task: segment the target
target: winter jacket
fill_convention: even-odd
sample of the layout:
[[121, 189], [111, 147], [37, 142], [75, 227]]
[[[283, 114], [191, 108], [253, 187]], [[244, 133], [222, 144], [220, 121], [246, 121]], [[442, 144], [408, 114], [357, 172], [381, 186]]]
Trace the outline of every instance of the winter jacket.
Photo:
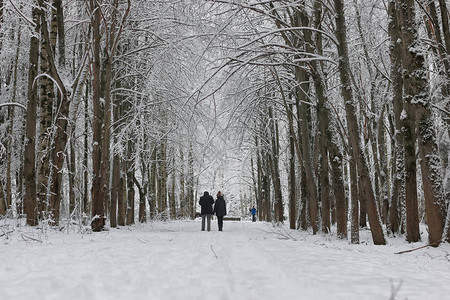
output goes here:
[[221, 217], [219, 216], [224, 216], [227, 214], [226, 211], [226, 203], [223, 197], [224, 196], [218, 196], [215, 202], [214, 207], [214, 211], [216, 215], [216, 216]]
[[251, 208], [253, 209], [250, 209], [252, 215], [255, 215], [256, 213], [256, 208]]
[[213, 214], [213, 210], [212, 205], [214, 204], [214, 200], [212, 196], [207, 192], [204, 192], [204, 195], [200, 197], [200, 199], [199, 203], [201, 207], [201, 214]]

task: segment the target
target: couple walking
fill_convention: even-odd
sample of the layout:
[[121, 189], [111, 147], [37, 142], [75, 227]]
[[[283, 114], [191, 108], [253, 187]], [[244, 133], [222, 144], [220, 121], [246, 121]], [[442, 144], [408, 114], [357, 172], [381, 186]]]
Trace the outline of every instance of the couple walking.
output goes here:
[[[207, 231], [211, 231], [211, 215], [216, 214], [218, 221], [218, 225], [219, 231], [222, 231], [223, 225], [223, 218], [226, 214], [226, 204], [224, 199], [220, 191], [217, 194], [217, 198], [215, 202], [212, 196], [206, 191], [205, 191], [203, 196], [200, 197], [199, 203], [201, 207], [202, 225], [201, 231], [205, 231], [205, 219], [207, 223]], [[214, 209], [213, 207], [214, 204]]]

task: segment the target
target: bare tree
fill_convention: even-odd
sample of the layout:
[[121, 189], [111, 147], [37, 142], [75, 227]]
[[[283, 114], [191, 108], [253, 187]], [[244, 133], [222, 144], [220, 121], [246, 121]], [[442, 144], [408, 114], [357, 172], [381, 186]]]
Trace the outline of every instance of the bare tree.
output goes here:
[[[94, 231], [101, 231], [104, 225], [105, 211], [109, 196], [109, 186], [110, 174], [109, 169], [110, 147], [111, 107], [111, 93], [112, 71], [113, 58], [116, 52], [121, 34], [130, 10], [131, 2], [132, 1], [128, 0], [127, 5], [121, 19], [119, 17], [119, 1], [115, 0], [107, 7], [111, 9], [108, 14], [101, 5], [103, 1], [96, 1], [90, 0], [88, 6], [91, 17], [91, 21], [93, 44], [92, 66], [93, 74], [93, 111], [94, 115], [93, 128], [93, 142], [94, 144], [92, 153], [93, 169], [92, 196], [92, 214], [93, 218], [91, 226]], [[103, 49], [104, 57], [100, 56], [102, 36], [101, 31], [105, 30], [106, 47]], [[104, 105], [102, 108], [100, 99], [103, 93], [104, 99]], [[104, 20], [107, 15], [110, 19]]]
[[[420, 239], [420, 234], [418, 230], [419, 223], [416, 217], [417, 203], [417, 187], [408, 181], [409, 176], [416, 177], [412, 172], [416, 170], [415, 143], [417, 139], [418, 145], [427, 219], [429, 231], [429, 241], [431, 245], [438, 246], [441, 241], [444, 227], [445, 209], [442, 188], [442, 179], [440, 161], [436, 141], [436, 137], [429, 93], [429, 85], [426, 74], [425, 59], [420, 50], [421, 44], [415, 23], [415, 2], [410, 0], [401, 0], [402, 23], [404, 80], [405, 101], [404, 106], [408, 120], [405, 138], [405, 166], [407, 182], [406, 187], [408, 241], [413, 242]], [[408, 196], [410, 191], [412, 195], [410, 199]], [[415, 134], [417, 128], [417, 138]], [[408, 207], [408, 203], [413, 204]], [[411, 219], [412, 215], [416, 218]]]
[[38, 223], [36, 192], [36, 162], [35, 158], [36, 132], [36, 114], [38, 98], [37, 91], [37, 86], [35, 82], [38, 72], [39, 40], [38, 38], [40, 30], [40, 10], [37, 4], [32, 9], [34, 32], [35, 34], [31, 36], [29, 57], [28, 88], [28, 99], [26, 119], [26, 136], [24, 156], [24, 172], [25, 184], [24, 207], [24, 211], [27, 217], [27, 224], [31, 226], [36, 226]]
[[404, 197], [404, 161], [403, 138], [401, 114], [403, 107], [403, 80], [401, 72], [402, 68], [401, 51], [401, 37], [395, 0], [390, 0], [388, 7], [388, 13], [389, 17], [388, 30], [390, 41], [391, 74], [393, 99], [392, 103], [394, 115], [394, 122], [393, 127], [394, 133], [392, 143], [394, 145], [393, 152], [392, 179], [393, 177], [389, 216], [389, 229], [394, 233], [399, 233], [401, 228], [401, 212], [402, 200]]
[[372, 184], [370, 180], [368, 166], [359, 139], [359, 127], [357, 122], [355, 105], [352, 92], [349, 60], [346, 37], [346, 29], [343, 0], [335, 0], [336, 26], [336, 35], [340, 67], [339, 68], [341, 83], [341, 90], [345, 105], [349, 138], [352, 149], [352, 155], [356, 162], [358, 174], [362, 189], [360, 196], [367, 199], [369, 222], [371, 227], [372, 237], [375, 244], [382, 245], [386, 243], [380, 222], [377, 208], [375, 195], [372, 188]]

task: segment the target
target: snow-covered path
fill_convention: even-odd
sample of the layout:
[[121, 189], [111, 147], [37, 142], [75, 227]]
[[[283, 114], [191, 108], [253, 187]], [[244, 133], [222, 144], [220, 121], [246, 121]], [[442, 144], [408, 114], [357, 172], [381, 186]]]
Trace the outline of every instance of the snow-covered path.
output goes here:
[[450, 245], [446, 244], [438, 248], [427, 248], [400, 255], [393, 253], [423, 245], [419, 243], [414, 245], [407, 244], [400, 238], [391, 241], [389, 246], [371, 246], [369, 232], [362, 232], [361, 240], [370, 244], [351, 245], [346, 241], [337, 241], [333, 236], [311, 235], [303, 232], [280, 229], [264, 223], [240, 222], [225, 222], [223, 232], [218, 232], [214, 221], [211, 232], [200, 232], [200, 221], [175, 221], [171, 222], [157, 222], [91, 234], [68, 233], [51, 230], [43, 231], [24, 227], [0, 238], [0, 299], [220, 299], [391, 299], [391, 287], [401, 287], [395, 299], [450, 299]]

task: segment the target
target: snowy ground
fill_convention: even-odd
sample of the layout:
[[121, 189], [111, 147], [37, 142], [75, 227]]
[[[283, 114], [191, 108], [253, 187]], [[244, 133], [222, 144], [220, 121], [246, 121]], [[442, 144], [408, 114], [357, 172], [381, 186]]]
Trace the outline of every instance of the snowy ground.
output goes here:
[[[400, 251], [420, 247], [424, 243], [408, 244], [402, 238], [390, 239], [388, 246], [373, 246], [369, 231], [361, 231], [361, 245], [351, 245], [346, 241], [337, 241], [334, 236], [315, 235], [276, 227], [260, 222], [225, 222], [223, 232], [217, 232], [217, 223], [213, 221], [212, 232], [200, 232], [200, 221], [153, 222], [148, 224], [109, 230], [101, 233], [78, 233], [48, 229], [34, 229], [24, 226], [14, 227], [1, 221], [0, 233], [0, 299], [233, 299], [411, 299], [450, 299], [450, 244], [445, 244], [438, 248], [427, 248], [403, 254], [394, 254]], [[392, 289], [398, 289], [398, 293], [393, 297]]]

